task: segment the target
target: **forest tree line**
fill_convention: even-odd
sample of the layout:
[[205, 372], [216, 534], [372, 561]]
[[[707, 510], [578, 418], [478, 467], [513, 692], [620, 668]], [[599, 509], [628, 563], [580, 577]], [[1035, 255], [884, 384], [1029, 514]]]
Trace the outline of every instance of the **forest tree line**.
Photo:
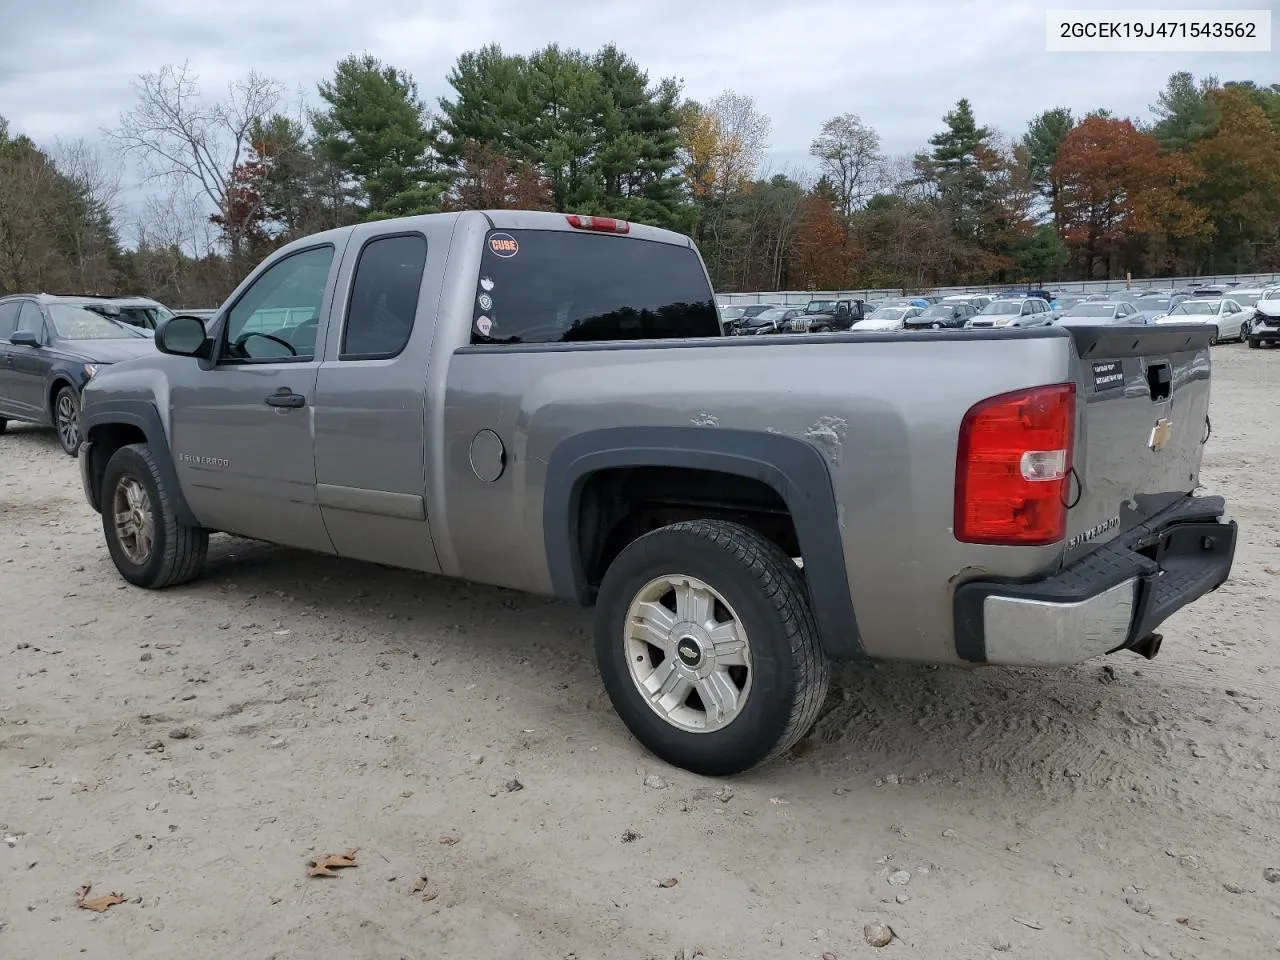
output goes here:
[[[826, 120], [810, 144], [811, 170], [769, 170], [771, 123], [750, 97], [728, 90], [705, 103], [688, 100], [673, 77], [656, 81], [613, 45], [591, 54], [552, 46], [521, 56], [492, 45], [460, 55], [447, 78], [451, 94], [428, 106], [409, 72], [365, 54], [346, 57], [317, 89], [316, 107], [288, 103], [279, 82], [252, 71], [216, 97], [203, 90], [189, 65], [170, 65], [137, 78], [134, 102], [98, 148], [83, 139], [39, 145], [0, 122], [0, 293], [33, 290], [147, 294], [178, 307], [214, 306], [268, 252], [301, 235], [361, 221], [441, 211], [490, 208], [540, 209], [617, 217], [689, 233], [698, 241], [717, 290], [925, 288], [944, 285], [1280, 270], [1280, 86], [1175, 73], [1155, 96], [1149, 118], [1120, 118], [1101, 108], [1079, 117], [1064, 107], [1047, 108], [1015, 136], [982, 124], [967, 99], [959, 99], [918, 153], [888, 156], [876, 131], [850, 111]], [[146, 203], [125, 222], [118, 203], [124, 157], [146, 173]]]

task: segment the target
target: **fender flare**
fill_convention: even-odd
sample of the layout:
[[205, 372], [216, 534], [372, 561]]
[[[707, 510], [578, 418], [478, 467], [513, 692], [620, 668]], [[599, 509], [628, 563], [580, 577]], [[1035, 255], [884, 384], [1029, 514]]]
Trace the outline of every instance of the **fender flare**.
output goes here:
[[[196, 527], [201, 525], [189, 507], [178, 479], [167, 437], [159, 412], [152, 402], [144, 400], [117, 400], [105, 399], [82, 408], [81, 429], [88, 448], [86, 456], [95, 456], [92, 433], [95, 428], [114, 425], [128, 425], [140, 429], [153, 452], [169, 488], [174, 494], [175, 517], [181, 525]], [[100, 508], [100, 504], [94, 503], [95, 508]]]
[[694, 427], [615, 427], [574, 434], [557, 444], [548, 460], [544, 490], [543, 527], [547, 564], [556, 597], [585, 607], [594, 603], [594, 592], [587, 581], [577, 546], [581, 495], [588, 477], [601, 470], [630, 467], [679, 467], [715, 471], [758, 480], [775, 490], [789, 509], [805, 561], [805, 573], [813, 611], [825, 653], [835, 660], [865, 659], [855, 616], [840, 532], [839, 511], [826, 459], [815, 446], [793, 437], [761, 431]]

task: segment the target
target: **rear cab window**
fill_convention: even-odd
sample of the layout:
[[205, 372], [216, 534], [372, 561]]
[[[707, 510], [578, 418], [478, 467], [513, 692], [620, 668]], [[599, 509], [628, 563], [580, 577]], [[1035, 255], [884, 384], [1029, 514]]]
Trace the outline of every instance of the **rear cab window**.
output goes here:
[[712, 290], [700, 259], [691, 247], [635, 238], [594, 233], [545, 230], [497, 230], [486, 237], [474, 304], [471, 343], [480, 345], [620, 341], [723, 336]]

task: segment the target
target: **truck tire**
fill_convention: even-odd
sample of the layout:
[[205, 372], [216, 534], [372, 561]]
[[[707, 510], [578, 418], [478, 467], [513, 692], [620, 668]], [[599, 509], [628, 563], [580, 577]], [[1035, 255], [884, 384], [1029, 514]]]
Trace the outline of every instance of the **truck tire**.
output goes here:
[[2, 434], [6, 431], [8, 422], [6, 419], [0, 418], [0, 434]]
[[782, 754], [810, 730], [827, 695], [830, 667], [821, 647], [804, 580], [794, 561], [764, 536], [736, 523], [701, 520], [671, 524], [638, 538], [621, 551], [604, 576], [597, 601], [596, 654], [603, 682], [617, 713], [635, 737], [651, 752], [671, 764], [704, 775], [721, 776], [739, 773]]
[[144, 443], [122, 446], [112, 456], [107, 465], [99, 498], [104, 535], [111, 556], [120, 574], [130, 583], [144, 588], [155, 589], [188, 582], [199, 575], [207, 552], [208, 530], [179, 524], [173, 507], [175, 494], [159, 466], [154, 452]]

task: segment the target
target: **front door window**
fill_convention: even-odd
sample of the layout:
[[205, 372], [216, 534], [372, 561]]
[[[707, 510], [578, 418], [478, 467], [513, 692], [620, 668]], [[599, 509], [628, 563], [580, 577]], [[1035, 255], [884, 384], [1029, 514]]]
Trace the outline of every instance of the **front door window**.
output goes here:
[[334, 254], [333, 246], [323, 246], [299, 252], [275, 263], [260, 275], [231, 309], [226, 323], [220, 363], [236, 363], [307, 361], [314, 359], [319, 318]]

